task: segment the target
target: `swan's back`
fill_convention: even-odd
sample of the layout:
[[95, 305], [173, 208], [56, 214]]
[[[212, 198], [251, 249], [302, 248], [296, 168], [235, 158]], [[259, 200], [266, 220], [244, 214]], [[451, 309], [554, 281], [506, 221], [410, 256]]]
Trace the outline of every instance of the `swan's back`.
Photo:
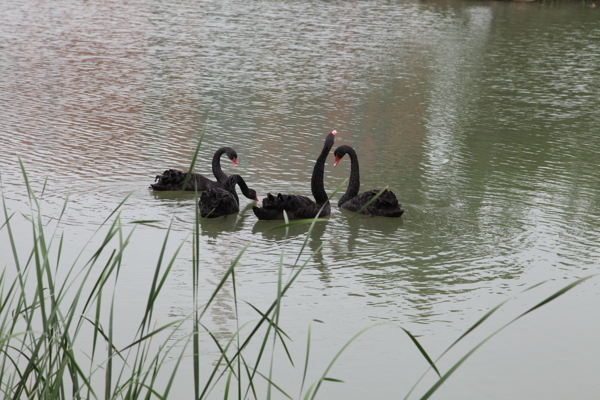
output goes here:
[[199, 204], [200, 213], [202, 217], [214, 218], [239, 212], [239, 199], [236, 193], [236, 185], [239, 185], [244, 195], [252, 200], [258, 201], [256, 191], [248, 187], [243, 178], [237, 174], [233, 174], [227, 178], [222, 187], [212, 187], [203, 192], [200, 199]]
[[232, 193], [223, 188], [211, 188], [202, 193], [199, 204], [200, 214], [203, 218], [215, 218], [236, 213], [239, 212], [239, 208], [238, 201]]
[[[161, 175], [157, 175], [155, 179], [155, 183], [151, 185], [152, 189], [158, 191], [176, 191], [183, 190], [183, 186], [187, 173], [187, 172], [174, 169], [169, 169], [164, 171]], [[187, 191], [192, 191], [196, 190], [200, 191], [204, 191], [210, 188], [218, 188], [223, 186], [221, 183], [212, 181], [200, 174], [192, 173], [185, 189]]]
[[[381, 195], [362, 212], [362, 214], [374, 216], [395, 217], [400, 217], [404, 212], [395, 194], [390, 190], [386, 189]], [[356, 213], [367, 203], [380, 192], [380, 189], [374, 189], [362, 193], [339, 205], [340, 207]]]
[[[316, 217], [322, 206], [317, 204], [308, 197], [299, 195], [290, 195], [278, 194], [276, 197], [269, 193], [262, 201], [262, 207], [253, 206], [253, 211], [259, 220], [284, 220], [284, 210], [287, 214], [289, 220], [298, 219], [308, 219]], [[330, 214], [330, 206], [328, 202], [321, 211], [320, 216], [325, 216]]]

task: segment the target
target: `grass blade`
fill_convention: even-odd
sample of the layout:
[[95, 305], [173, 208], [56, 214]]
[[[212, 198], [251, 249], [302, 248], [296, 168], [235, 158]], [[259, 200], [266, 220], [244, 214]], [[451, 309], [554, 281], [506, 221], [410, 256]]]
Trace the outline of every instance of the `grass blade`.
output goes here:
[[400, 328], [410, 337], [413, 342], [417, 347], [423, 356], [428, 362], [433, 369], [434, 369], [437, 374], [437, 375], [441, 377], [440, 373], [432, 359], [431, 359], [427, 353], [418, 341], [415, 336], [412, 335], [409, 331], [404, 328]]
[[205, 133], [209, 119], [207, 117], [207, 119], [202, 130], [194, 153], [192, 157], [191, 163], [187, 174], [186, 175], [181, 191], [185, 191], [188, 183], [191, 177], [201, 146]]
[[521, 314], [495, 331], [475, 346], [456, 363], [420, 398], [423, 400], [427, 399], [433, 395], [440, 386], [480, 347], [490, 339], [510, 325], [522, 317], [556, 299], [576, 286], [593, 277], [600, 274], [594, 274], [578, 279], [575, 281], [562, 288], [545, 299]]
[[350, 344], [363, 334], [374, 327], [386, 324], [388, 324], [384, 322], [380, 322], [382, 323], [377, 323], [364, 328], [354, 335], [351, 339], [347, 341], [344, 345], [336, 354], [332, 360], [326, 368], [321, 377], [316, 383], [314, 387], [314, 391], [312, 391], [312, 395], [309, 399], [314, 399], [323, 381], [325, 381], [328, 373], [338, 359]]

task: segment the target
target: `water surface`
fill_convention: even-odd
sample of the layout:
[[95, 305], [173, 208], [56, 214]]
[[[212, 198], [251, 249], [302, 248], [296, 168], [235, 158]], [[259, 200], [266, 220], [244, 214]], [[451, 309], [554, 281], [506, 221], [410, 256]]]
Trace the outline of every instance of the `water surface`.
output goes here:
[[[532, 294], [521, 295], [485, 333], [576, 278], [598, 272], [600, 236], [599, 156], [600, 150], [600, 32], [597, 9], [578, 4], [404, 1], [329, 2], [215, 1], [84, 3], [65, 0], [7, 2], [0, 4], [0, 167], [3, 195], [9, 212], [30, 212], [17, 154], [22, 158], [34, 190], [42, 193], [44, 217], [57, 218], [68, 194], [68, 209], [61, 223], [69, 245], [64, 257], [73, 257], [118, 204], [130, 194], [121, 214], [123, 221], [162, 220], [137, 229], [120, 283], [126, 289], [120, 294], [123, 335], [135, 327], [135, 310], [143, 306], [160, 245], [171, 222], [173, 249], [185, 240], [161, 303], [161, 323], [191, 313], [191, 231], [194, 223], [195, 195], [151, 192], [147, 187], [164, 168], [187, 168], [205, 122], [207, 127], [195, 171], [208, 175], [213, 151], [226, 144], [239, 153], [237, 170], [223, 158], [225, 173], [240, 173], [262, 198], [268, 192], [310, 195], [310, 174], [327, 132], [338, 129], [336, 145], [349, 144], [358, 151], [363, 190], [389, 185], [407, 210], [401, 219], [355, 217], [337, 208], [309, 237], [306, 252], [320, 249], [287, 296], [282, 323], [295, 341], [295, 353], [302, 360], [306, 331], [312, 318], [324, 321], [314, 330], [314, 380], [337, 351], [357, 331], [381, 320], [401, 325], [418, 336], [431, 353], [436, 356], [490, 308], [540, 281], [550, 281]], [[595, 342], [600, 326], [592, 317], [600, 304], [597, 278], [491, 341], [443, 387], [439, 398], [596, 398], [600, 349]], [[243, 198], [239, 215], [201, 223], [202, 284], [208, 294], [236, 255], [250, 240], [254, 240], [238, 269], [239, 297], [265, 309], [276, 295], [277, 266], [283, 250], [286, 269], [295, 261], [308, 229], [299, 227], [288, 233], [268, 231], [275, 223], [257, 221], [251, 210], [252, 202]], [[370, 331], [341, 358], [331, 375], [347, 382], [324, 387], [324, 398], [390, 398], [407, 392], [427, 366], [398, 328], [382, 327]], [[226, 337], [235, 330], [232, 294], [229, 286], [212, 310], [207, 323]], [[326, 188], [330, 194], [349, 175], [349, 159], [333, 168], [333, 153], [324, 168]], [[283, 365], [277, 380], [295, 393], [301, 371]], [[11, 271], [12, 263], [5, 230], [0, 230], [1, 266]], [[31, 229], [24, 218], [14, 218], [13, 227], [24, 240]], [[459, 350], [440, 365], [446, 369], [465, 352]]]

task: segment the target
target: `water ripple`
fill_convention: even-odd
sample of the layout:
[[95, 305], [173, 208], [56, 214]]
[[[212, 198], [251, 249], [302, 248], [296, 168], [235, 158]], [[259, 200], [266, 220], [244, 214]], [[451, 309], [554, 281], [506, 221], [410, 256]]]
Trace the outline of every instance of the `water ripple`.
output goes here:
[[[407, 210], [401, 220], [362, 217], [353, 220], [335, 207], [325, 226], [309, 237], [306, 252], [322, 247], [300, 281], [311, 290], [339, 291], [369, 298], [375, 308], [394, 303], [420, 322], [441, 318], [448, 299], [474, 299], [474, 292], [510, 293], [521, 280], [559, 276], [598, 264], [600, 212], [596, 153], [600, 152], [596, 106], [598, 74], [597, 29], [589, 22], [546, 21], [552, 29], [542, 28], [538, 13], [525, 25], [518, 19], [497, 20], [497, 5], [349, 2], [249, 3], [179, 2], [148, 5], [137, 2], [98, 4], [62, 0], [55, 4], [32, 2], [0, 4], [0, 35], [4, 44], [0, 67], [0, 165], [4, 198], [14, 210], [26, 210], [27, 198], [16, 153], [22, 158], [34, 189], [40, 193], [47, 177], [44, 215], [55, 217], [70, 192], [63, 224], [72, 229], [93, 230], [129, 195], [120, 217], [126, 222], [159, 219], [145, 233], [162, 232], [170, 225], [182, 241], [194, 226], [196, 201], [192, 194], [158, 194], [147, 190], [156, 175], [168, 168], [188, 169], [206, 119], [208, 128], [194, 169], [209, 176], [213, 151], [226, 144], [237, 149], [239, 168], [223, 162], [226, 173], [241, 173], [260, 196], [280, 192], [310, 195], [310, 176], [325, 135], [331, 128], [340, 131], [335, 144], [351, 144], [359, 154], [363, 190], [390, 186]], [[288, 238], [255, 221], [250, 202], [244, 199], [240, 215], [201, 223], [203, 256], [220, 267], [251, 238], [257, 241], [241, 268], [260, 284], [272, 281], [282, 249], [288, 267], [304, 244], [305, 229], [292, 232]], [[333, 169], [331, 154], [325, 165], [325, 186], [329, 194], [349, 175], [349, 162]]]

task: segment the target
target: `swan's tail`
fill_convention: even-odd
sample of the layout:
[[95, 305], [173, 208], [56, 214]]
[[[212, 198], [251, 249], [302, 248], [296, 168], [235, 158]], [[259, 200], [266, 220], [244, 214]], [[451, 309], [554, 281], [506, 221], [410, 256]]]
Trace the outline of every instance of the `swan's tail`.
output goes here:
[[404, 212], [395, 194], [390, 190], [385, 190], [374, 203], [375, 208], [381, 211], [381, 215], [389, 217], [400, 217]]
[[158, 175], [154, 178], [156, 183], [151, 184], [152, 189], [158, 191], [175, 190], [179, 190], [182, 188], [184, 180], [187, 173], [177, 170], [173, 169], [169, 169], [164, 171], [161, 175]]
[[[313, 218], [318, 214], [321, 209], [321, 205], [317, 204], [309, 198], [305, 196], [279, 194], [275, 196], [269, 193], [262, 201], [262, 207], [253, 207], [254, 214], [261, 220], [284, 220], [284, 210], [290, 220], [298, 219]], [[330, 213], [330, 207], [328, 203], [321, 212], [322, 217]]]
[[[162, 175], [157, 175], [155, 179], [156, 184], [151, 184], [151, 186], [154, 190], [161, 191], [176, 191], [184, 189], [183, 186], [188, 172], [173, 169], [169, 169], [164, 171]], [[190, 178], [184, 190], [192, 191], [196, 190], [200, 191], [204, 191], [210, 188], [217, 188], [222, 187], [222, 184], [212, 181], [200, 174], [196, 173], [191, 173]]]

